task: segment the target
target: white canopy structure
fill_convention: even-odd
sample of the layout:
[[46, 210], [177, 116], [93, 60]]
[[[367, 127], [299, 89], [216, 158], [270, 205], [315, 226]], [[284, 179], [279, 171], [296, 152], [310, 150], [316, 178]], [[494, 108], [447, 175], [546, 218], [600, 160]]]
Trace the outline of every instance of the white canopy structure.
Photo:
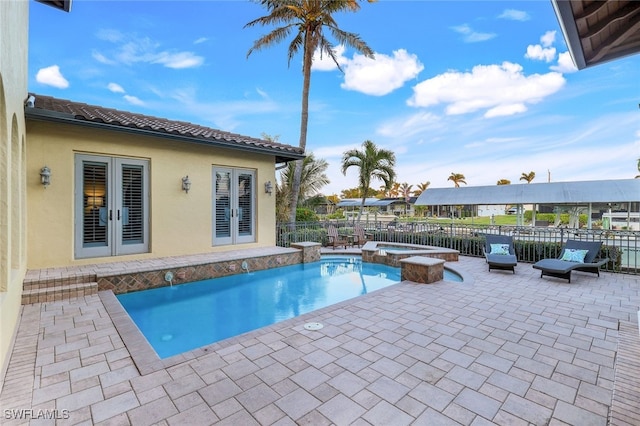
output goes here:
[[623, 203], [640, 201], [640, 179], [628, 179], [626, 180], [615, 180], [564, 182], [499, 185], [450, 188], [429, 188], [420, 195], [416, 201], [415, 205], [468, 205], [491, 204], [543, 204], [566, 205], [580, 205], [585, 206], [598, 203]]
[[[429, 188], [418, 197], [415, 204], [429, 206], [466, 205], [530, 204], [534, 205], [534, 215], [532, 223], [535, 223], [535, 205], [546, 205], [576, 207], [583, 207], [588, 209], [588, 227], [591, 228], [591, 213], [594, 205], [606, 206], [610, 209], [613, 204], [625, 205], [625, 209], [630, 221], [631, 215], [631, 203], [640, 202], [640, 179], [628, 179], [624, 180], [612, 180], [544, 183], [460, 187], [456, 188]], [[517, 224], [522, 225], [521, 214]]]

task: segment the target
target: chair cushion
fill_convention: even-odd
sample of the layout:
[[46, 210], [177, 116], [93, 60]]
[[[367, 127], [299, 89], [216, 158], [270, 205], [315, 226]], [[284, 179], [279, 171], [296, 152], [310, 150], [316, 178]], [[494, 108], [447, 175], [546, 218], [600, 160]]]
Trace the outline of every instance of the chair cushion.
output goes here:
[[509, 255], [509, 244], [490, 244], [490, 248], [491, 248], [490, 254], [499, 255]]
[[514, 255], [496, 255], [490, 252], [486, 257], [488, 263], [492, 265], [498, 265], [513, 266], [517, 265], [517, 257]]
[[579, 249], [570, 249], [568, 248], [564, 250], [563, 255], [560, 260], [572, 262], [584, 263], [585, 257], [589, 250]]

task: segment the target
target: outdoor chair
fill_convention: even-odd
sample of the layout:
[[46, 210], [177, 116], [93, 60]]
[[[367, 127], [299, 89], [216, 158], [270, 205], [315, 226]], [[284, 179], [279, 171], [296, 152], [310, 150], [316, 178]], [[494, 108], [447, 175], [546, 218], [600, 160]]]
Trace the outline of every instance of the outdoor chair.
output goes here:
[[571, 272], [575, 270], [580, 271], [594, 273], [599, 276], [600, 268], [608, 262], [609, 258], [597, 259], [601, 248], [602, 242], [591, 242], [572, 240], [567, 240], [560, 254], [560, 257], [556, 259], [543, 259], [535, 263], [532, 267], [541, 270], [541, 278], [545, 275], [554, 277], [567, 279], [570, 284], [571, 281]]
[[517, 259], [514, 247], [512, 236], [486, 234], [485, 237], [486, 240], [484, 250], [485, 257], [490, 271], [493, 269], [504, 270], [510, 270], [515, 274], [515, 267], [517, 264]]
[[357, 224], [354, 228], [354, 244], [358, 245], [358, 247], [362, 247], [365, 243], [369, 241], [373, 241], [373, 238], [370, 237], [370, 234], [367, 234], [362, 226], [358, 225]]
[[339, 235], [338, 230], [335, 226], [329, 226], [327, 230], [328, 236], [328, 245], [333, 247], [334, 251], [336, 247], [342, 246], [346, 249], [350, 242], [347, 236]]

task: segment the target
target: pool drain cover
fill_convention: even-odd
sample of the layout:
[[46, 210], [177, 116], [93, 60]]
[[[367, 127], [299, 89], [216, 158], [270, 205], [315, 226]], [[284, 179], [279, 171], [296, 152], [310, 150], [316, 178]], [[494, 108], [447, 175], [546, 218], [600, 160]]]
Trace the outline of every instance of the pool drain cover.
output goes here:
[[305, 323], [304, 328], [307, 330], [319, 330], [323, 328], [323, 326], [321, 323], [315, 322]]

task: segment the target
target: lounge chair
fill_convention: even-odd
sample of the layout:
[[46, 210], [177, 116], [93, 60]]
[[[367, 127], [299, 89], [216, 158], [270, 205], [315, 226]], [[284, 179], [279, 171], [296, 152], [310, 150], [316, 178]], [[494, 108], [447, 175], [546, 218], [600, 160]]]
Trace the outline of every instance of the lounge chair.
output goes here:
[[354, 228], [354, 244], [357, 244], [359, 248], [360, 247], [363, 246], [366, 242], [374, 240], [372, 239], [374, 238], [370, 238], [370, 234], [367, 234], [362, 226], [356, 225]]
[[350, 242], [347, 236], [339, 235], [336, 226], [329, 226], [327, 230], [328, 236], [328, 245], [333, 247], [334, 251], [336, 247], [342, 246], [346, 249]]
[[533, 264], [533, 268], [541, 270], [541, 277], [545, 275], [554, 277], [567, 279], [570, 284], [571, 280], [571, 273], [573, 270], [594, 273], [599, 276], [600, 267], [606, 264], [609, 260], [608, 258], [596, 259], [600, 252], [602, 242], [591, 242], [572, 240], [567, 240], [558, 259], [543, 259]]
[[510, 236], [486, 234], [485, 236], [486, 240], [484, 250], [485, 257], [490, 271], [493, 269], [506, 270], [510, 270], [515, 274], [515, 267], [517, 264], [517, 259], [514, 248], [513, 238]]

